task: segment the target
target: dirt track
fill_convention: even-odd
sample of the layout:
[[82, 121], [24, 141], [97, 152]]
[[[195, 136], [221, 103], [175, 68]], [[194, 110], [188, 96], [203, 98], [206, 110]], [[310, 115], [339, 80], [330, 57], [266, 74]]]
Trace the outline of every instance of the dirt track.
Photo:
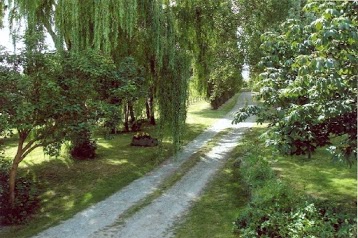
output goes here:
[[[81, 237], [100, 237], [149, 238], [172, 237], [172, 230], [178, 220], [182, 218], [187, 212], [192, 204], [198, 197], [218, 169], [223, 165], [228, 154], [236, 145], [245, 129], [250, 128], [253, 124], [253, 118], [249, 118], [248, 121], [235, 125], [231, 124], [233, 113], [246, 104], [252, 104], [251, 93], [244, 92], [240, 96], [236, 105], [225, 117], [219, 120], [211, 127], [186, 146], [183, 149], [175, 158], [170, 158], [163, 164], [156, 169], [145, 176], [133, 182], [105, 200], [90, 207], [58, 225], [42, 232], [34, 237], [67, 238], [72, 237], [76, 238]], [[118, 223], [118, 217], [122, 216], [129, 209], [144, 199], [153, 192], [195, 152], [196, 152], [219, 132], [229, 128], [231, 128], [230, 132], [221, 138], [216, 146], [210, 151], [176, 183], [159, 197], [146, 206], [141, 209], [128, 218], [122, 223]]]

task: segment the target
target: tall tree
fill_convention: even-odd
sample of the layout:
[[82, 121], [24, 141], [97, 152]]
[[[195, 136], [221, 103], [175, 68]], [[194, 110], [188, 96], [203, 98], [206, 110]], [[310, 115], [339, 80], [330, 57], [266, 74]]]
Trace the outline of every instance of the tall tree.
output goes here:
[[[237, 91], [241, 83], [241, 73], [243, 62], [243, 57], [242, 50], [238, 48], [237, 41], [238, 14], [234, 11], [232, 1], [205, 1], [201, 0], [189, 1], [176, 1], [175, 11], [179, 22], [178, 26], [180, 30], [179, 40], [190, 52], [193, 59], [193, 77], [199, 90], [204, 93], [207, 98], [211, 100], [214, 108], [216, 108], [219, 101], [223, 99], [227, 100], [226, 93], [230, 96]], [[231, 71], [225, 74], [226, 70]]]
[[330, 145], [330, 150], [337, 158], [349, 160], [356, 157], [357, 151], [357, 116], [358, 32], [357, 3], [345, 1], [337, 2], [326, 2], [310, 1], [305, 6], [300, 18], [286, 21], [278, 32], [268, 32], [264, 34], [262, 48], [264, 55], [261, 62], [264, 71], [260, 76], [260, 97], [264, 102], [261, 107], [253, 107], [244, 109], [238, 114], [237, 121], [241, 121], [250, 114], [257, 114], [259, 123], [266, 120], [270, 121], [270, 141], [282, 152], [290, 154], [311, 154], [318, 147]]
[[6, 7], [4, 3], [5, 2], [0, 2], [0, 29], [3, 28], [3, 20]]
[[[30, 0], [32, 1], [8, 0], [12, 6], [14, 19], [26, 18], [30, 24], [39, 24], [45, 27], [51, 35], [58, 51], [68, 50], [80, 53], [85, 49], [90, 48], [111, 56], [118, 68], [125, 57], [131, 56], [145, 68], [151, 85], [149, 92], [148, 112], [154, 124], [153, 100], [155, 96], [159, 98], [163, 96], [157, 93], [163, 85], [159, 80], [162, 68], [175, 67], [174, 63], [177, 51], [183, 51], [184, 47], [178, 47], [181, 43], [175, 39], [178, 32], [170, 1], [148, 0], [135, 1], [131, 0], [110, 1], [72, 1], [66, 0], [52, 1]], [[168, 88], [175, 95], [183, 91], [176, 88]], [[183, 95], [177, 95], [179, 101]], [[171, 71], [174, 73], [179, 71]]]
[[234, 0], [234, 5], [239, 17], [238, 22], [240, 35], [239, 36], [239, 44], [245, 53], [245, 63], [249, 65], [251, 74], [253, 78], [261, 72], [258, 64], [263, 55], [259, 47], [263, 42], [260, 37], [264, 32], [277, 29], [281, 23], [285, 21], [289, 17], [296, 14], [300, 11], [303, 0]]
[[18, 142], [17, 151], [13, 160], [9, 178], [9, 203], [14, 206], [15, 196], [15, 184], [18, 165], [30, 152], [39, 147], [43, 147], [46, 153], [55, 154], [59, 152], [60, 146], [63, 141], [75, 127], [82, 126], [77, 123], [80, 118], [86, 117], [86, 109], [81, 106], [83, 101], [87, 101], [91, 85], [76, 80], [66, 79], [71, 86], [72, 91], [65, 87], [62, 77], [62, 71], [60, 62], [56, 55], [52, 54], [44, 54], [43, 44], [41, 41], [41, 28], [37, 28], [35, 32], [28, 31], [26, 34], [26, 50], [23, 54], [16, 56], [10, 56], [4, 53], [1, 54], [0, 83], [0, 100], [1, 104], [0, 113], [0, 121], [6, 122], [1, 129], [1, 133], [11, 133], [13, 129], [17, 131]]

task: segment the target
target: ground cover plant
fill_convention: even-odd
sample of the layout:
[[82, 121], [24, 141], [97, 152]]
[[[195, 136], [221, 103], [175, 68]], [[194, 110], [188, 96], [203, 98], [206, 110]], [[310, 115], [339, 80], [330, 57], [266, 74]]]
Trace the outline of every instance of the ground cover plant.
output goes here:
[[[357, 231], [355, 214], [352, 209], [356, 200], [355, 191], [356, 179], [351, 175], [347, 181], [347, 172], [343, 170], [343, 174], [335, 175], [334, 179], [338, 180], [343, 179], [350, 189], [346, 191], [338, 191], [339, 197], [332, 198], [331, 192], [336, 190], [341, 184], [341, 182], [335, 182], [327, 186], [321, 186], [326, 180], [331, 178], [330, 170], [340, 170], [334, 166], [326, 166], [330, 161], [320, 161], [325, 166], [320, 166], [314, 163], [302, 166], [307, 167], [317, 166], [305, 172], [297, 175], [298, 170], [293, 169], [294, 178], [289, 181], [276, 176], [271, 167], [272, 163], [270, 156], [266, 156], [255, 154], [255, 156], [249, 155], [241, 164], [240, 169], [244, 182], [243, 186], [246, 186], [250, 195], [250, 200], [247, 206], [241, 211], [235, 224], [240, 237], [304, 237], [308, 236], [321, 237], [354, 237]], [[316, 191], [311, 189], [311, 193], [319, 192], [321, 194], [327, 195], [331, 199], [322, 199], [309, 196], [306, 190], [301, 191], [294, 187], [303, 180], [308, 185], [314, 184]], [[312, 176], [309, 176], [313, 172], [320, 174], [320, 179], [311, 181]], [[324, 176], [323, 171], [329, 174]], [[301, 166], [295, 163], [296, 167]], [[303, 177], [309, 175], [308, 178]]]
[[[212, 183], [193, 207], [187, 218], [176, 231], [176, 237], [294, 237], [301, 237], [312, 235], [328, 237], [355, 237], [356, 227], [356, 205], [357, 167], [331, 160], [330, 153], [324, 150], [318, 150], [310, 160], [302, 156], [284, 156], [279, 154], [271, 147], [265, 147], [264, 141], [260, 136], [267, 129], [261, 128], [255, 128], [245, 134], [225, 166], [214, 179]], [[258, 145], [261, 149], [257, 150]]]
[[[61, 220], [68, 218], [85, 208], [107, 197], [137, 178], [138, 178], [157, 166], [173, 152], [169, 142], [169, 135], [166, 141], [165, 137], [160, 151], [155, 147], [136, 147], [130, 146], [132, 138], [136, 133], [132, 133], [112, 135], [111, 139], [107, 139], [103, 132], [95, 133], [96, 143], [98, 147], [96, 160], [75, 160], [63, 155], [57, 158], [52, 158], [43, 154], [41, 148], [35, 149], [24, 163], [20, 165], [19, 172], [20, 176], [26, 175], [37, 189], [37, 193], [40, 200], [40, 206], [37, 211], [26, 224], [3, 229], [1, 235], [7, 237], [28, 237], [48, 227], [56, 224]], [[212, 123], [230, 110], [236, 101], [237, 97], [235, 97], [217, 111], [212, 111], [209, 103], [204, 101], [196, 102], [189, 107], [188, 122], [183, 142], [184, 144], [190, 141]], [[16, 141], [9, 137], [5, 142], [5, 156], [11, 156], [16, 150]], [[158, 137], [158, 131], [153, 127], [149, 127], [144, 130], [154, 137]]]

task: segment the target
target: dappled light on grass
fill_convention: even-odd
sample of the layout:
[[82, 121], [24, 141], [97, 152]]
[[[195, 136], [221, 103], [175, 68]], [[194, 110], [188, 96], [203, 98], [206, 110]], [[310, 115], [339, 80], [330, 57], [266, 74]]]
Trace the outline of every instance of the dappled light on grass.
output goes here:
[[93, 197], [92, 193], [86, 193], [83, 197], [81, 203], [85, 204], [90, 201]]
[[227, 168], [222, 171], [227, 174], [230, 174], [234, 171], [230, 168]]
[[293, 157], [283, 158], [285, 157], [278, 158], [274, 164], [274, 168], [280, 176], [284, 177], [288, 181], [296, 188], [307, 193], [312, 195], [312, 196], [324, 199], [332, 199], [338, 201], [344, 197], [352, 199], [356, 199], [356, 195], [354, 192], [357, 186], [356, 167], [349, 168], [348, 165], [341, 163], [332, 161], [329, 154], [322, 150], [318, 150], [316, 154], [314, 154], [312, 159], [309, 161], [302, 157]]
[[[307, 157], [295, 156], [285, 156], [279, 155], [272, 149], [265, 147], [265, 143], [260, 136], [266, 130], [260, 125], [256, 125], [254, 129], [247, 130], [245, 136], [234, 150], [232, 158], [214, 179], [212, 184], [193, 207], [187, 218], [176, 231], [176, 238], [233, 237], [240, 237], [233, 233], [232, 223], [241, 214], [245, 214], [243, 207], [250, 202], [251, 191], [245, 186], [244, 175], [238, 171], [249, 163], [251, 158], [261, 158], [267, 163], [267, 167], [271, 170], [269, 166], [273, 167], [282, 182], [290, 185], [282, 191], [287, 191], [292, 188], [294, 192], [293, 198], [302, 194], [310, 194], [319, 199], [315, 201], [328, 200], [324, 203], [330, 204], [338, 213], [355, 218], [357, 196], [356, 192], [357, 180], [357, 169], [355, 165], [351, 168], [346, 164], [332, 161], [330, 156], [325, 150], [318, 150], [309, 161]], [[255, 198], [262, 200], [265, 196], [269, 197], [276, 192], [279, 183], [272, 183], [273, 187], [268, 187]], [[269, 174], [267, 170], [261, 170], [258, 178], [252, 173], [246, 175], [259, 183]], [[275, 202], [274, 206], [281, 207], [288, 199], [289, 193], [282, 193], [285, 195], [279, 204]], [[290, 221], [283, 216], [273, 212], [271, 217], [279, 217], [273, 223], [281, 220]], [[251, 215], [258, 211], [258, 203], [249, 203], [252, 208]], [[265, 202], [265, 208], [264, 215], [273, 210]], [[258, 220], [258, 224], [264, 224], [262, 220]], [[319, 226], [321, 222], [317, 222], [313, 226]], [[336, 219], [333, 213], [329, 218]], [[249, 223], [255, 222], [254, 217]], [[262, 168], [263, 163], [256, 168]], [[317, 237], [327, 237], [323, 234]], [[291, 213], [297, 216], [301, 214]], [[272, 224], [267, 221], [267, 225]]]
[[73, 208], [75, 204], [73, 200], [69, 201], [64, 204], [64, 210], [69, 210]]
[[107, 163], [115, 165], [120, 165], [129, 163], [128, 162], [128, 160], [126, 159], [119, 160], [115, 160], [107, 159]]
[[[27, 232], [36, 231], [43, 228], [58, 223], [61, 219], [66, 219], [92, 204], [103, 199], [127, 184], [149, 172], [152, 168], [162, 161], [165, 157], [160, 158], [156, 156], [158, 148], [137, 148], [129, 146], [131, 135], [116, 135], [110, 140], [100, 139], [101, 143], [98, 143], [98, 158], [91, 160], [77, 161], [64, 157], [43, 159], [43, 152], [40, 160], [37, 153], [30, 154], [30, 158], [26, 158], [27, 165], [20, 168], [20, 173], [26, 173], [29, 166], [37, 181], [41, 202], [41, 211], [33, 217], [33, 224], [31, 221], [27, 226]], [[16, 237], [21, 236], [21, 232], [12, 234], [8, 237]]]
[[218, 119], [222, 117], [234, 106], [237, 101], [239, 94], [236, 94], [233, 98], [228, 101], [218, 109], [214, 111], [206, 101], [201, 101], [194, 104], [189, 107], [188, 111], [188, 115], [186, 121], [186, 123], [190, 125], [195, 124], [199, 124], [205, 127], [208, 127]]
[[98, 141], [97, 144], [102, 147], [106, 149], [113, 148], [113, 145], [110, 143], [108, 142], [110, 141], [102, 139]]
[[263, 140], [259, 139], [265, 129], [257, 129], [247, 132], [246, 139], [239, 145], [243, 152], [238, 151], [238, 155], [243, 156], [248, 153], [258, 155], [267, 158], [277, 175], [283, 180], [287, 182], [296, 190], [310, 195], [317, 198], [337, 203], [342, 204], [351, 210], [356, 210], [357, 190], [357, 168], [356, 164], [351, 167], [346, 163], [332, 160], [331, 155], [323, 148], [318, 149], [312, 156], [310, 160], [305, 156], [285, 156], [277, 154], [271, 149], [264, 146]]

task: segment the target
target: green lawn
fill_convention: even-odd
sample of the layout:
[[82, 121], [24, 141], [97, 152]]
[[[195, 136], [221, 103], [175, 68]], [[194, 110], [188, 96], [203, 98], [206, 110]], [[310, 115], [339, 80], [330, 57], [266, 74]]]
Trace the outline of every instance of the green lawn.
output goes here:
[[[52, 158], [44, 155], [41, 149], [34, 150], [20, 165], [19, 174], [29, 174], [37, 184], [41, 200], [41, 210], [25, 225], [8, 228], [0, 232], [0, 237], [28, 237], [42, 230], [59, 223], [60, 221], [71, 217], [88, 206], [104, 199], [136, 179], [142, 176], [156, 167], [173, 153], [169, 144], [166, 140], [161, 151], [156, 148], [131, 147], [130, 144], [133, 133], [115, 135], [110, 141], [99, 134], [97, 137], [98, 147], [96, 159], [87, 161], [75, 161], [64, 155], [57, 158]], [[226, 114], [235, 104], [237, 97], [236, 96], [217, 111], [211, 110], [208, 102], [202, 101], [190, 105], [187, 120], [187, 129], [182, 142], [186, 143], [193, 139], [216, 120]], [[10, 159], [16, 151], [16, 142], [13, 138], [6, 141], [5, 155]], [[158, 132], [153, 128], [147, 128], [146, 131], [155, 136]]]
[[357, 169], [356, 164], [351, 168], [346, 164], [336, 162], [332, 161], [328, 153], [323, 148], [316, 152], [309, 162], [304, 156], [280, 156], [274, 153], [272, 149], [265, 147], [263, 141], [259, 138], [265, 129], [259, 126], [245, 133], [244, 138], [240, 141], [223, 169], [213, 178], [213, 182], [209, 186], [199, 200], [193, 207], [187, 218], [178, 227], [176, 231], [176, 237], [189, 238], [204, 238], [209, 237], [226, 238], [235, 237], [233, 230], [233, 223], [236, 219], [240, 211], [248, 202], [248, 197], [247, 193], [241, 185], [240, 175], [238, 173], [238, 168], [234, 166], [236, 158], [240, 158], [245, 159], [246, 155], [255, 156], [263, 156], [268, 158], [271, 162], [272, 167], [279, 177], [291, 185], [298, 192], [303, 192], [311, 195], [319, 199], [331, 201], [333, 203], [344, 205], [346, 211], [355, 217], [357, 207], [356, 203], [357, 199]]
[[336, 161], [332, 161], [328, 152], [322, 149], [314, 154], [311, 160], [307, 161], [306, 157], [297, 157], [279, 158], [273, 163], [273, 167], [280, 177], [281, 177], [297, 190], [304, 192], [320, 199], [329, 200], [341, 203], [355, 204], [357, 200], [357, 166], [353, 165], [351, 169], [347, 164]]

